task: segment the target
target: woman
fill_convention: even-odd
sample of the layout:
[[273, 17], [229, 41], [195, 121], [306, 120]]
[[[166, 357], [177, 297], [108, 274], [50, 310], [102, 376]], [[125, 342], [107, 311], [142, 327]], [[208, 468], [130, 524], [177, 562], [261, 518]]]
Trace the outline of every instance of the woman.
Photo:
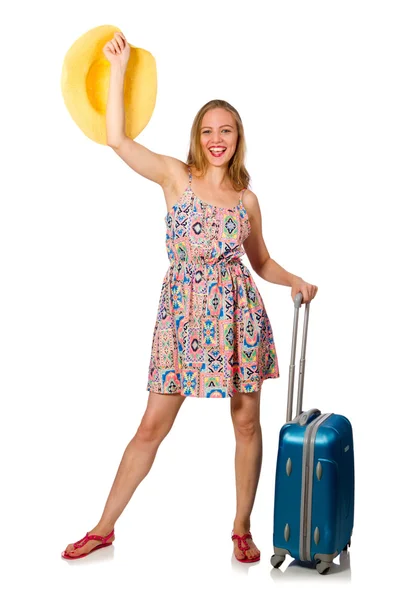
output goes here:
[[153, 336], [147, 388], [149, 392], [148, 405], [134, 437], [127, 446], [99, 522], [86, 536], [74, 544], [69, 544], [62, 554], [63, 558], [75, 559], [113, 543], [115, 524], [139, 484], [149, 472], [160, 444], [170, 430], [184, 400], [189, 395], [200, 397], [230, 397], [232, 417], [236, 440], [235, 458], [237, 507], [232, 534], [235, 557], [242, 562], [259, 561], [260, 552], [254, 543], [250, 531], [250, 520], [262, 462], [262, 439], [259, 415], [261, 386], [265, 379], [279, 377], [278, 361], [271, 327], [261, 296], [249, 271], [239, 258], [246, 252], [255, 273], [269, 282], [290, 286], [292, 299], [300, 290], [304, 302], [310, 302], [316, 295], [317, 287], [286, 271], [270, 257], [261, 234], [261, 214], [257, 196], [248, 189], [249, 177], [244, 165], [245, 139], [240, 116], [229, 103], [219, 100], [210, 101], [198, 113], [193, 124], [187, 164], [171, 157], [154, 153], [125, 135], [123, 95], [125, 70], [129, 59], [130, 47], [122, 33], [117, 32], [102, 50], [112, 66], [106, 116], [108, 145], [136, 172], [162, 186], [166, 202], [166, 243], [170, 266], [164, 278]]

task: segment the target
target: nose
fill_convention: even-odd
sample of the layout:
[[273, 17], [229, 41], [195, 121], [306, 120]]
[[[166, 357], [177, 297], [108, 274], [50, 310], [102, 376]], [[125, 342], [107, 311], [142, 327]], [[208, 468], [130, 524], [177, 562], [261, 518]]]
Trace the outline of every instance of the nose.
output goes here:
[[220, 145], [222, 142], [222, 138], [221, 134], [214, 134], [214, 135], [211, 141], [211, 145]]

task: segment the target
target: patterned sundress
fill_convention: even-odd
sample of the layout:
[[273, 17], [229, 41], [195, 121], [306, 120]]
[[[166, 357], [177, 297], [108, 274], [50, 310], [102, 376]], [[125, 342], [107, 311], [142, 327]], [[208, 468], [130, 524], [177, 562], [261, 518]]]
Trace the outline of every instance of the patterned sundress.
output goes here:
[[203, 397], [229, 397], [238, 392], [258, 391], [265, 379], [279, 377], [279, 369], [272, 329], [262, 298], [249, 270], [240, 259], [245, 253], [242, 245], [250, 233], [251, 225], [242, 200], [244, 189], [240, 195], [238, 205], [232, 208], [211, 205], [198, 198], [191, 188], [192, 175], [189, 167], [189, 184], [178, 201], [166, 215], [166, 246], [170, 264], [163, 280], [153, 335], [148, 377], [147, 390], [165, 394], [179, 393], [186, 396]]

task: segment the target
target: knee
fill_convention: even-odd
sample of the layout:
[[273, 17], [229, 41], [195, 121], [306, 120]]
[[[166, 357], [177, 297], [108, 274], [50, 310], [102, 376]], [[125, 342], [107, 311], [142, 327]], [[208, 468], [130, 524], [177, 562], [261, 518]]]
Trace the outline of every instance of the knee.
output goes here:
[[260, 424], [258, 416], [250, 413], [244, 413], [241, 411], [237, 411], [232, 414], [233, 425], [235, 432], [236, 436], [247, 438], [252, 437], [260, 428]]
[[168, 431], [164, 426], [165, 425], [160, 423], [156, 420], [151, 418], [144, 417], [141, 422], [139, 426], [135, 435], [135, 438], [139, 441], [143, 443], [157, 443], [161, 442], [163, 438], [167, 435]]

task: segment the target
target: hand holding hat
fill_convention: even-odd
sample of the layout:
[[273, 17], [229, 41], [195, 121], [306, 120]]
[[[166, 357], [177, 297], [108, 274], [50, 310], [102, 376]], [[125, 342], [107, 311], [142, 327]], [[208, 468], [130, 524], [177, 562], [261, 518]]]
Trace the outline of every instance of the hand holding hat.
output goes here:
[[125, 70], [124, 93], [125, 123], [125, 134], [133, 140], [148, 124], [154, 110], [157, 92], [157, 75], [155, 59], [149, 51], [130, 45], [120, 30], [114, 26], [104, 25], [90, 30], [75, 41], [66, 54], [62, 69], [61, 88], [66, 107], [75, 122], [90, 139], [102, 144], [107, 145], [106, 124], [106, 106], [108, 94], [111, 68], [119, 64]]
[[130, 46], [127, 41], [124, 35], [120, 32], [115, 32], [113, 39], [106, 43], [103, 49], [103, 53], [112, 66], [119, 66], [124, 69], [127, 66], [130, 54]]

